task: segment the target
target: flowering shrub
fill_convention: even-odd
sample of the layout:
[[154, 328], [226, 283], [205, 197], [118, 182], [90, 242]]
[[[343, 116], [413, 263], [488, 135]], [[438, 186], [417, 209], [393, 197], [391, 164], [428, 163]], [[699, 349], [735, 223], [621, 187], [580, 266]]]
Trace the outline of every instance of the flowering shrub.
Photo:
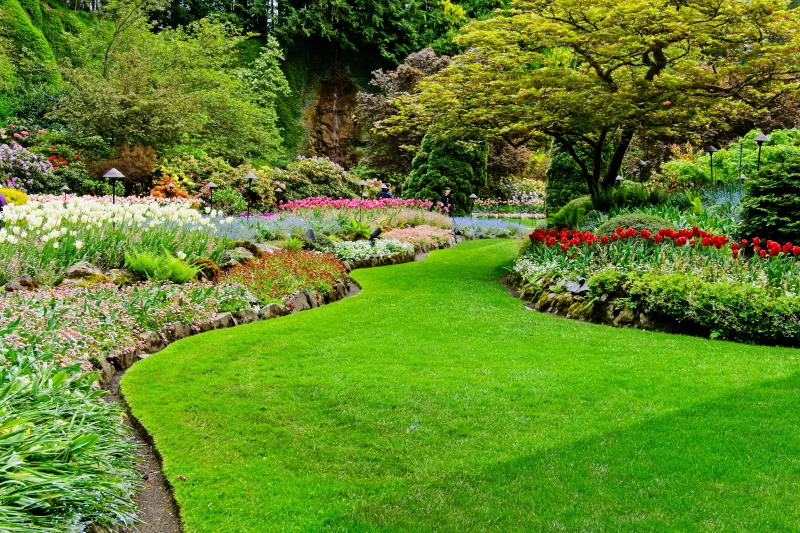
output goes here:
[[41, 182], [52, 170], [52, 164], [45, 158], [32, 153], [17, 143], [12, 141], [11, 145], [4, 144], [0, 145], [0, 186], [17, 189], [27, 192], [37, 192], [37, 182]]
[[449, 229], [452, 225], [452, 219], [439, 212], [430, 210], [432, 202], [418, 200], [384, 199], [377, 200], [337, 199], [325, 197], [310, 197], [302, 200], [280, 204], [281, 209], [295, 215], [300, 215], [308, 217], [338, 217], [344, 219], [354, 219], [360, 222], [367, 222], [373, 225], [396, 227], [415, 226], [424, 224]]
[[0, 216], [5, 225], [0, 231], [0, 282], [24, 274], [34, 274], [40, 283], [51, 283], [57, 280], [65, 268], [83, 259], [106, 268], [121, 267], [124, 261], [125, 252], [133, 249], [155, 253], [168, 252], [177, 256], [185, 256], [190, 262], [198, 257], [219, 258], [228, 240], [215, 236], [218, 226], [230, 221], [217, 219], [215, 211], [207, 218], [184, 202], [123, 202], [116, 205], [97, 201], [86, 201], [75, 198], [64, 204], [61, 199], [42, 202], [32, 200], [21, 206], [7, 206]]
[[452, 232], [444, 229], [426, 225], [421, 225], [411, 228], [398, 228], [384, 233], [380, 236], [385, 239], [391, 239], [409, 243], [440, 243], [447, 242], [452, 236]]
[[378, 239], [373, 241], [350, 241], [334, 242], [329, 246], [330, 252], [343, 261], [351, 261], [363, 259], [370, 257], [379, 257], [401, 252], [409, 252], [414, 250], [414, 245], [391, 239]]
[[104, 353], [114, 357], [137, 348], [136, 334], [146, 330], [157, 330], [173, 320], [196, 325], [200, 320], [212, 318], [219, 311], [235, 311], [250, 305], [247, 296], [240, 285], [213, 285], [206, 283], [179, 285], [145, 282], [119, 288], [111, 284], [97, 284], [84, 287], [55, 287], [30, 292], [22, 291], [0, 294], [0, 329], [4, 341], [0, 348], [0, 366], [6, 366], [18, 358], [32, 356], [64, 366], [79, 364], [84, 371], [91, 370], [97, 357]]
[[288, 296], [304, 290], [327, 294], [337, 279], [343, 279], [347, 274], [345, 267], [336, 257], [330, 254], [311, 251], [292, 251], [285, 250], [272, 254], [267, 254], [256, 263], [236, 266], [224, 274], [224, 279], [228, 282], [241, 284], [264, 302], [272, 301], [281, 302]]

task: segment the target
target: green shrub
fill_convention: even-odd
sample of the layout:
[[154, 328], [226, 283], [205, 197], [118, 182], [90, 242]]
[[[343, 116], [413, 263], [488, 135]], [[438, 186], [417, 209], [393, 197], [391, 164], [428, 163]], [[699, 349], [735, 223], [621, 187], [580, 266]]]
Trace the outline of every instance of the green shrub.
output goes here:
[[162, 255], [157, 255], [145, 252], [134, 252], [125, 254], [125, 266], [132, 271], [141, 275], [152, 281], [171, 281], [175, 283], [182, 284], [196, 277], [202, 267], [191, 265], [165, 251]]
[[624, 208], [633, 209], [653, 205], [661, 205], [669, 202], [669, 195], [666, 191], [658, 190], [649, 191], [643, 184], [628, 182], [623, 182], [623, 184], [609, 191], [602, 191], [591, 198], [595, 209], [602, 212], [608, 212], [615, 208]]
[[783, 242], [800, 242], [800, 156], [788, 152], [784, 157], [780, 157], [776, 162], [765, 167], [755, 176], [747, 182], [749, 189], [748, 193], [742, 200], [743, 211], [740, 233], [747, 237], [760, 237]]
[[647, 273], [632, 282], [629, 292], [633, 302], [639, 304], [654, 315], [671, 319], [683, 324], [700, 327], [708, 332], [709, 337], [751, 344], [776, 344], [797, 346], [800, 341], [800, 297], [777, 295], [766, 288], [742, 283], [711, 282], [681, 273], [665, 275], [660, 273]]
[[578, 166], [570, 155], [558, 141], [553, 141], [551, 149], [551, 158], [550, 163], [546, 171], [547, 181], [545, 192], [547, 212], [555, 212], [573, 199], [589, 194], [588, 186]]
[[403, 197], [435, 201], [440, 201], [445, 188], [450, 186], [453, 199], [453, 214], [461, 214], [471, 212], [473, 204], [469, 196], [483, 188], [487, 182], [487, 170], [488, 147], [484, 145], [476, 148], [470, 148], [453, 141], [436, 141], [432, 135], [426, 135], [423, 139], [420, 151], [412, 162], [413, 169], [403, 186]]
[[632, 228], [638, 231], [647, 230], [654, 234], [658, 232], [658, 230], [668, 228], [675, 230], [677, 229], [674, 225], [665, 219], [650, 215], [640, 214], [627, 214], [614, 217], [605, 222], [595, 229], [595, 234], [599, 236], [610, 236], [616, 232], [618, 227], [622, 227], [626, 229]]
[[549, 218], [549, 226], [555, 228], [559, 228], [580, 229], [585, 219], [587, 214], [593, 210], [593, 205], [591, 197], [587, 196], [583, 196], [572, 200], [565, 205], [556, 213]]

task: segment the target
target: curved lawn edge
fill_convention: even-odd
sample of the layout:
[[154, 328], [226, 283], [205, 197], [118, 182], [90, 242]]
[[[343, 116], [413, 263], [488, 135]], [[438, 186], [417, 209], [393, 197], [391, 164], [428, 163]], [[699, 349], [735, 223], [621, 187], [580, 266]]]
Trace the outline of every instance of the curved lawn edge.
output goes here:
[[[710, 424], [723, 405], [742, 407], [737, 395], [752, 399], [768, 388], [794, 402], [795, 350], [772, 349], [578, 323], [528, 312], [496, 282], [515, 255], [513, 243], [473, 241], [432, 255], [426, 262], [353, 273], [365, 289], [356, 297], [314, 312], [212, 333], [173, 346], [131, 369], [122, 386], [133, 412], [154, 435], [185, 517], [186, 531], [497, 531], [544, 530], [546, 524], [563, 523], [568, 529], [580, 526], [562, 504], [583, 483], [580, 515], [600, 523], [626, 515], [653, 519], [655, 509], [641, 509], [627, 491], [651, 482], [644, 459], [678, 478], [671, 486], [683, 494], [690, 489], [702, 505], [711, 505], [705, 478], [729, 460], [715, 435], [699, 434], [704, 425], [743, 434], [758, 416], [770, 421], [771, 429], [734, 443], [736, 452], [770, 449], [756, 468], [735, 471], [747, 488], [757, 473], [778, 481], [766, 502], [786, 516], [780, 520], [763, 505], [747, 506], [732, 493], [720, 495], [722, 519], [749, 524], [796, 519], [785, 500], [789, 491], [769, 465], [776, 461], [794, 473], [796, 465], [781, 442], [799, 423], [783, 399], [765, 412], [744, 411], [746, 424], [723, 417], [723, 426]], [[699, 478], [670, 471], [667, 450], [638, 459], [634, 450], [612, 446], [621, 456], [607, 457], [611, 470], [625, 481], [614, 492], [592, 484], [582, 445], [601, 458], [603, 435], [627, 442], [635, 435], [657, 442], [666, 426], [678, 432], [683, 450], [704, 449], [713, 459], [698, 462]], [[698, 510], [686, 510], [668, 489], [653, 487], [666, 529], [699, 522]], [[551, 496], [530, 483], [534, 472], [546, 479], [564, 477]], [[679, 431], [678, 421], [701, 412], [693, 432]], [[554, 470], [549, 474], [522, 457], [546, 457]], [[527, 497], [539, 502], [539, 512], [524, 511]], [[505, 345], [503, 350], [487, 350], [486, 339]], [[500, 488], [514, 485], [519, 489], [518, 497]], [[563, 470], [570, 460], [581, 476]], [[508, 525], [497, 529], [481, 529], [491, 523]], [[632, 521], [632, 529], [654, 523]]]

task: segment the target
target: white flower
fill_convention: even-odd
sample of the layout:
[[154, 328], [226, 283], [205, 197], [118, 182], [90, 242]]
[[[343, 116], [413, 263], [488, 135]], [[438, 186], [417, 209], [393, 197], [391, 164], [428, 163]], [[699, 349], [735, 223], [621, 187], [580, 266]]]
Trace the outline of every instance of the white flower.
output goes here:
[[83, 241], [77, 240], [76, 240], [74, 244], [75, 248], [79, 250], [83, 247], [85, 243]]
[[183, 251], [178, 251], [176, 254], [177, 257], [182, 260], [185, 260], [187, 256]]
[[60, 243], [56, 241], [56, 242], [53, 243], [53, 248], [55, 249], [59, 248], [60, 244]]

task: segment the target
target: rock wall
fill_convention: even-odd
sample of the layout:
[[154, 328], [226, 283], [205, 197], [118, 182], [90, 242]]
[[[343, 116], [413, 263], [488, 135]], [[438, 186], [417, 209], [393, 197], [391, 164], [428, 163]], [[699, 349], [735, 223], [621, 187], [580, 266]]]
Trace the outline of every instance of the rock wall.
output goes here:
[[528, 282], [514, 274], [505, 280], [513, 294], [525, 301], [528, 308], [552, 315], [577, 320], [625, 328], [631, 328], [708, 337], [709, 332], [701, 327], [658, 318], [649, 313], [632, 307], [627, 299], [628, 295], [623, 293], [603, 294], [598, 298], [592, 298], [587, 295], [583, 284], [575, 282], [576, 288], [580, 287], [583, 294], [577, 294], [565, 289], [557, 284], [544, 281], [540, 284]]
[[358, 159], [355, 150], [355, 142], [360, 136], [355, 120], [356, 102], [358, 88], [351, 79], [342, 77], [320, 81], [314, 106], [306, 110], [305, 127], [308, 133], [308, 154], [312, 156], [327, 157], [347, 169], [357, 166]]

